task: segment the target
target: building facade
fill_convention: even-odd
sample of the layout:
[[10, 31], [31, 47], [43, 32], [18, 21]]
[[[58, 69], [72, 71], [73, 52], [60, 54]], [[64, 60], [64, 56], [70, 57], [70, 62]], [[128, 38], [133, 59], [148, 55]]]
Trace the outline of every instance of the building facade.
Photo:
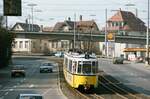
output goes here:
[[[116, 35], [127, 36], [125, 35], [132, 36], [144, 36], [146, 35], [146, 31], [147, 27], [146, 28], [145, 23], [131, 12], [127, 11], [122, 11], [121, 9], [116, 12], [118, 13], [115, 13], [112, 17], [107, 20], [107, 34], [109, 33], [113, 33], [115, 37], [115, 35]], [[127, 44], [119, 43], [115, 43], [115, 38], [114, 41], [110, 42], [108, 40], [107, 44], [103, 42], [104, 48], [106, 44], [107, 48], [107, 52], [103, 51], [105, 55], [107, 53], [107, 57], [108, 56], [116, 57], [117, 56], [121, 56], [123, 54], [125, 58], [127, 58], [129, 54], [135, 54], [137, 56], [142, 56], [144, 55], [143, 52], [132, 52], [132, 51], [127, 53], [125, 52], [124, 51], [125, 48], [142, 48], [140, 47], [144, 48], [145, 46], [146, 45], [134, 44]], [[106, 28], [103, 28], [103, 32], [104, 30]], [[112, 43], [114, 44], [111, 44]]]

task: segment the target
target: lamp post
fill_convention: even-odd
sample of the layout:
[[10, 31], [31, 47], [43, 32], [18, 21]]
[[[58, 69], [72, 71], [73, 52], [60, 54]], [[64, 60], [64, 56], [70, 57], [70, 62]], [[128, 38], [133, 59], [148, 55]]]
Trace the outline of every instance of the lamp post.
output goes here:
[[146, 40], [146, 60], [145, 64], [148, 65], [149, 65], [149, 0], [148, 1], [148, 14], [147, 18], [148, 16], [147, 23], [148, 24], [147, 27]]
[[107, 58], [107, 7], [105, 10], [105, 54]]
[[73, 46], [73, 51], [75, 51], [76, 47], [76, 13], [74, 13], [74, 33]]
[[32, 19], [32, 26], [31, 30], [33, 31], [33, 7], [38, 5], [36, 4], [30, 3], [32, 4], [29, 4], [27, 5], [31, 7]]

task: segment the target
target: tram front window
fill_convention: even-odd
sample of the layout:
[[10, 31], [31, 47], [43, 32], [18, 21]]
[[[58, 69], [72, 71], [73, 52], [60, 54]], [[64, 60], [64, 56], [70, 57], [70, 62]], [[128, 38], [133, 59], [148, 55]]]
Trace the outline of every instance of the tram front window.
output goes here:
[[89, 61], [85, 61], [83, 62], [82, 73], [85, 74], [90, 74], [91, 72], [91, 62]]
[[92, 71], [94, 74], [97, 73], [98, 69], [98, 62], [97, 61], [93, 61], [92, 64]]

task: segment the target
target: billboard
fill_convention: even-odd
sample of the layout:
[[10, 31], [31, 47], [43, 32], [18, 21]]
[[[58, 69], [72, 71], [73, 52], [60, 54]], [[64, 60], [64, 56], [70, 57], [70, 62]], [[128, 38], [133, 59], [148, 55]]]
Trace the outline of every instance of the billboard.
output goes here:
[[22, 11], [21, 0], [4, 0], [3, 3], [4, 8], [3, 6], [4, 17], [5, 16], [21, 16], [22, 15]]

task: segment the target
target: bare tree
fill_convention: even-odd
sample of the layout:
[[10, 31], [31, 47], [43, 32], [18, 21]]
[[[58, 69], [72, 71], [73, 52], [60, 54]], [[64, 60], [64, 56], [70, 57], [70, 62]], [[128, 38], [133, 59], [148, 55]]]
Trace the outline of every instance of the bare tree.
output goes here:
[[3, 27], [5, 23], [5, 19], [3, 15], [2, 17], [0, 14], [0, 27]]

